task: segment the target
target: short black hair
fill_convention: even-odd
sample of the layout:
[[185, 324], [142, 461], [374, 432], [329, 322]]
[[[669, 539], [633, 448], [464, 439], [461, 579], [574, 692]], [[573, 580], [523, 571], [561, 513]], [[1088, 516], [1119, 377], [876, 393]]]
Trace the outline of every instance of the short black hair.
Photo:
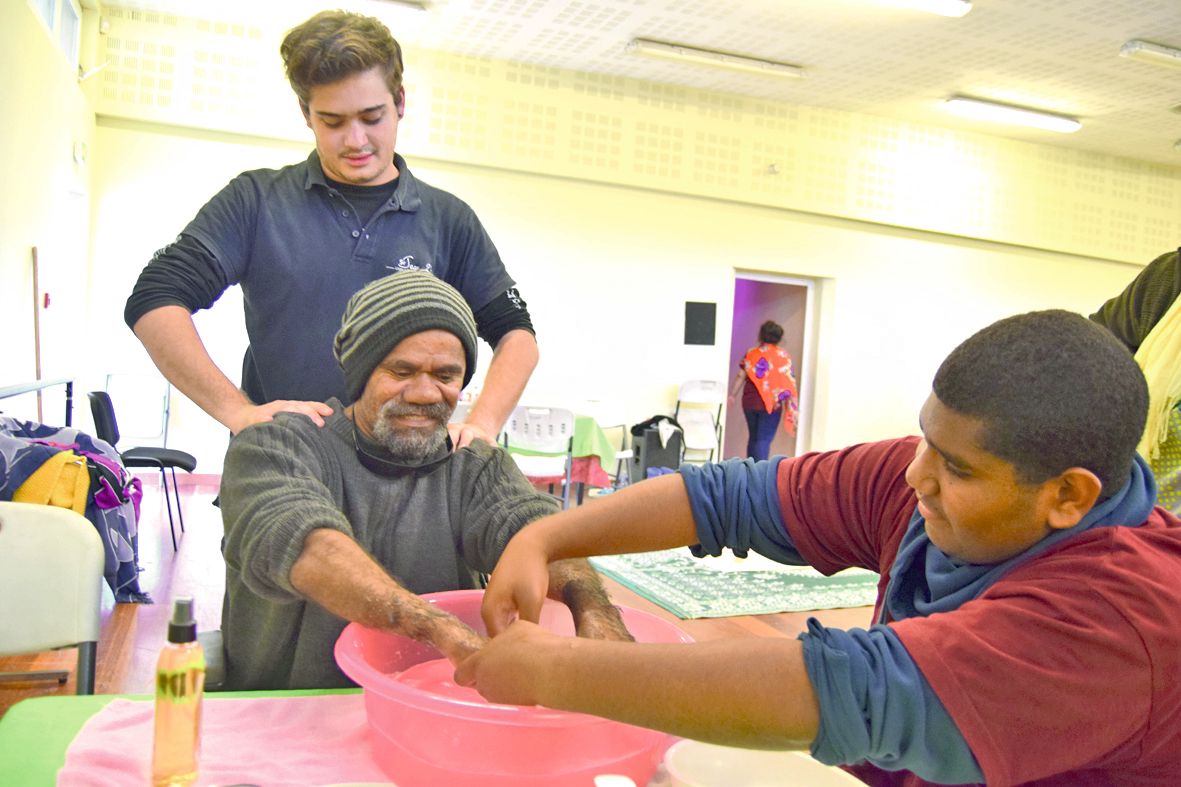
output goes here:
[[767, 320], [760, 326], [759, 335], [759, 339], [760, 343], [777, 344], [783, 336], [784, 330], [782, 326], [771, 320]]
[[1039, 484], [1072, 467], [1084, 467], [1097, 475], [1103, 486], [1102, 497], [1109, 497], [1126, 483], [1147, 416], [1148, 394], [1145, 378], [1127, 348], [1105, 329], [1078, 314], [1062, 310], [1048, 310], [1022, 314], [1003, 319], [974, 334], [952, 351], [937, 370], [932, 386], [934, 394], [945, 407], [982, 421], [981, 448], [1014, 465], [1019, 481]]

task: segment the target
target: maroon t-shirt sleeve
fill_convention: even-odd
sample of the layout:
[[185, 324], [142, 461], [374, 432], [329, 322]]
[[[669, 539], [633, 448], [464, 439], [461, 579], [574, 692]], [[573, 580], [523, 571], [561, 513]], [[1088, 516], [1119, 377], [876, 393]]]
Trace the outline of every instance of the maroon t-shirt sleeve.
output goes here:
[[882, 573], [884, 588], [895, 552], [916, 505], [914, 494], [905, 481], [905, 470], [914, 456], [918, 438], [908, 438], [861, 444], [837, 451], [809, 454], [780, 462], [777, 483], [781, 511], [791, 542], [810, 564], [825, 575], [854, 565]]
[[1035, 559], [1011, 572], [977, 598], [954, 611], [890, 624], [966, 739], [990, 784], [1018, 784], [1059, 773], [1133, 762], [1140, 754], [1142, 732], [1152, 704], [1152, 672], [1145, 644], [1120, 607], [1118, 588], [1112, 593], [1095, 581], [1097, 561], [1109, 562], [1113, 556], [1097, 544], [1104, 536]]

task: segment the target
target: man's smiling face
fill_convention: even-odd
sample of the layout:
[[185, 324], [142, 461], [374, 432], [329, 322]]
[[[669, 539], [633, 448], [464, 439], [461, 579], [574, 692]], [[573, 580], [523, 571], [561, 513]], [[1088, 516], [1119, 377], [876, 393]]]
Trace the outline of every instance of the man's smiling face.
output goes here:
[[411, 462], [424, 459], [445, 444], [447, 422], [456, 405], [462, 387], [466, 362], [463, 346], [455, 335], [443, 330], [432, 329], [406, 337], [379, 363], [370, 376], [360, 398], [352, 408], [357, 425], [365, 435], [385, 446], [398, 461]]

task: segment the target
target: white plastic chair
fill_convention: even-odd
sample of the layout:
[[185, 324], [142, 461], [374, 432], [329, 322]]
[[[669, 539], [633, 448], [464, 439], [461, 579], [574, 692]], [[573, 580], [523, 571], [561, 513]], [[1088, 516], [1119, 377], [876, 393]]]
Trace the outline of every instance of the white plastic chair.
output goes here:
[[699, 408], [687, 408], [680, 411], [678, 421], [681, 425], [684, 450], [683, 461], [712, 461], [718, 442], [716, 424], [710, 411]]
[[[78, 646], [76, 694], [94, 694], [104, 560], [103, 544], [92, 522], [71, 510], [53, 506], [0, 501], [0, 655], [11, 655]], [[59, 671], [0, 673], [0, 682], [23, 682], [54, 679], [64, 684], [69, 672]]]
[[[510, 415], [502, 432], [503, 443], [522, 473], [531, 480], [561, 477], [562, 493], [560, 497], [563, 508], [568, 508], [573, 456], [572, 452], [575, 418], [573, 412], [567, 409], [526, 406], [517, 406]], [[538, 454], [513, 453], [513, 449], [527, 450]]]
[[[721, 456], [721, 415], [727, 392], [724, 382], [715, 380], [689, 380], [680, 385], [674, 417], [682, 427], [687, 461], [712, 461], [715, 451]], [[688, 456], [691, 450], [695, 456]], [[687, 408], [681, 405], [694, 405]]]
[[627, 447], [627, 441], [630, 434], [630, 430], [628, 424], [613, 424], [599, 427], [605, 432], [616, 429], [620, 431], [619, 449], [615, 451], [616, 467], [614, 477], [611, 477], [611, 489], [616, 490], [631, 483], [630, 473], [631, 461], [635, 455], [634, 450]]

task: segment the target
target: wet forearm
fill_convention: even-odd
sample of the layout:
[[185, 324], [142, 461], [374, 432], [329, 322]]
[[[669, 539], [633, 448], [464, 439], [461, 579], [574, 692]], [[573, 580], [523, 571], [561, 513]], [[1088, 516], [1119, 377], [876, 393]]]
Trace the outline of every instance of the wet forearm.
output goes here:
[[432, 644], [447, 653], [457, 638], [465, 638], [470, 634], [457, 619], [403, 587], [380, 566], [365, 550], [346, 534], [337, 530], [321, 528], [312, 531], [305, 540], [303, 550], [290, 572], [291, 585], [303, 595], [338, 617], [372, 628], [386, 630], [420, 641]]

